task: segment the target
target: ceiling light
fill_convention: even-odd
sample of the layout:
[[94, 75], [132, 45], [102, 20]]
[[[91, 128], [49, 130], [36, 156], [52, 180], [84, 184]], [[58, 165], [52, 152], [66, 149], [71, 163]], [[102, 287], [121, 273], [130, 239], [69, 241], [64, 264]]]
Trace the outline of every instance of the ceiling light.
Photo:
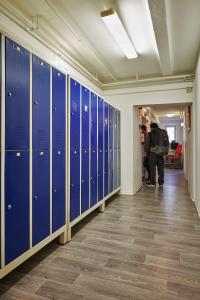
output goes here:
[[182, 121], [181, 126], [184, 127], [184, 123]]
[[114, 9], [111, 8], [111, 9], [104, 11], [101, 14], [101, 16], [105, 24], [117, 43], [128, 59], [132, 59], [137, 57], [138, 56], [136, 51], [132, 43], [129, 38], [127, 33], [120, 19]]
[[175, 115], [173, 114], [166, 114], [167, 117], [173, 117]]

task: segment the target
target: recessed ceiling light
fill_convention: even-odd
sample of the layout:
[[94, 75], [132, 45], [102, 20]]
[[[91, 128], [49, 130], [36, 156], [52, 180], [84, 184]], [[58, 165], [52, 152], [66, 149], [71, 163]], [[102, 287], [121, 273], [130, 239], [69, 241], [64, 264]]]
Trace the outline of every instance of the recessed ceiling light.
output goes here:
[[166, 114], [167, 117], [173, 117], [175, 115], [173, 114]]
[[101, 12], [101, 16], [105, 24], [117, 43], [128, 59], [138, 58], [137, 57], [137, 53], [120, 19], [115, 10], [111, 8], [111, 9]]

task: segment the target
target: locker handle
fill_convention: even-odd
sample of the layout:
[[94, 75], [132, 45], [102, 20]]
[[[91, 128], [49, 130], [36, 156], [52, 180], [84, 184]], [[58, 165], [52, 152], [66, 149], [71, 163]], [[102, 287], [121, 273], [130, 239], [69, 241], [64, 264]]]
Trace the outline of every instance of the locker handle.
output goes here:
[[56, 107], [53, 107], [53, 111], [56, 111]]
[[61, 155], [61, 151], [58, 151], [58, 155]]
[[58, 191], [55, 189], [53, 189], [53, 192], [56, 193]]
[[12, 205], [10, 204], [9, 203], [7, 207], [9, 211], [10, 210], [12, 209]]
[[71, 187], [74, 187], [74, 184], [71, 184]]
[[38, 198], [37, 194], [36, 196], [35, 194], [34, 199], [37, 200]]
[[37, 105], [38, 103], [39, 102], [35, 100], [33, 103], [35, 104], [33, 105]]
[[11, 97], [12, 96], [12, 92], [8, 92], [8, 96]]
[[84, 179], [82, 179], [82, 183], [84, 183]]

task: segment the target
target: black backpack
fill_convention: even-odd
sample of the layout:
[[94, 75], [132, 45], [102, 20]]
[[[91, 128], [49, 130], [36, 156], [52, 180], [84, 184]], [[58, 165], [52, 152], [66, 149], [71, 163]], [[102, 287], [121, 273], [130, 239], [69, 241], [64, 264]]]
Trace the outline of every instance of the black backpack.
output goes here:
[[152, 146], [150, 148], [150, 152], [157, 154], [162, 156], [168, 154], [169, 148], [169, 140], [168, 136], [167, 131], [159, 128], [156, 130], [156, 134], [151, 134], [152, 144]]

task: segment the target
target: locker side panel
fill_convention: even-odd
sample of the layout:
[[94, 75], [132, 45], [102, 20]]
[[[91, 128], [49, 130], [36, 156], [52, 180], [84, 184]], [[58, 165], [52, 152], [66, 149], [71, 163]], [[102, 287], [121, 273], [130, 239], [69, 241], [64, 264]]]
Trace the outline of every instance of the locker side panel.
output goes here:
[[65, 150], [55, 150], [54, 148], [52, 155], [52, 231], [54, 232], [64, 225], [65, 223], [65, 211], [66, 213], [65, 195]]
[[80, 214], [80, 84], [74, 80], [70, 78], [70, 222], [77, 218]]
[[113, 190], [113, 107], [109, 105], [109, 155], [108, 159], [109, 163], [109, 182], [108, 191], [110, 194]]
[[47, 63], [43, 61], [37, 56], [33, 55], [32, 68], [32, 102], [33, 112], [32, 110], [33, 118], [33, 123], [32, 121], [33, 129], [32, 133], [33, 135], [33, 150], [50, 150], [50, 67]]
[[109, 151], [108, 146], [108, 104], [104, 102], [104, 197], [108, 195], [108, 149]]
[[103, 110], [103, 99], [99, 97], [98, 100], [98, 201], [102, 200], [103, 198], [103, 149], [103, 139], [104, 129]]
[[30, 53], [25, 49], [11, 40], [6, 37], [6, 51], [5, 72], [6, 76], [5, 93], [5, 109], [6, 117], [5, 132], [5, 146], [6, 150], [29, 150], [29, 104], [30, 82]]
[[90, 197], [91, 195], [90, 202], [91, 207], [97, 203], [97, 96], [93, 93], [91, 93], [91, 132], [91, 151], [90, 176], [91, 176], [90, 181], [90, 190], [91, 192]]
[[82, 87], [82, 130], [81, 135], [82, 135], [81, 139], [82, 143], [81, 152], [82, 159], [81, 178], [81, 211], [82, 213], [89, 209], [89, 116], [90, 110], [89, 108], [90, 94], [89, 90], [84, 87]]
[[117, 109], [114, 109], [114, 118], [113, 116], [114, 123], [113, 130], [113, 134], [114, 142], [113, 140], [114, 145], [113, 150], [113, 188], [116, 189], [118, 185], [118, 166], [117, 155], [118, 149], [117, 151], [118, 141], [117, 137], [118, 133], [117, 116]]
[[53, 149], [65, 149], [65, 127], [66, 121], [65, 111], [66, 102], [65, 104], [66, 98], [66, 90], [65, 79], [65, 75], [60, 72], [54, 68], [52, 70], [52, 143]]
[[5, 263], [8, 264], [9, 263], [29, 249], [29, 151], [6, 151], [5, 156]]
[[32, 173], [33, 179], [33, 183], [32, 190], [33, 188], [32, 210], [32, 214], [33, 224], [32, 228], [33, 240], [33, 245], [35, 245], [42, 240], [47, 237], [50, 233], [50, 151], [33, 151], [33, 175]]
[[117, 142], [118, 147], [117, 145], [118, 154], [117, 158], [118, 162], [118, 188], [121, 184], [121, 134], [120, 136], [121, 132], [121, 126], [120, 122], [122, 121], [120, 121], [121, 115], [120, 117], [120, 112], [119, 110], [117, 115], [118, 115], [117, 121], [118, 125], [118, 144]]

